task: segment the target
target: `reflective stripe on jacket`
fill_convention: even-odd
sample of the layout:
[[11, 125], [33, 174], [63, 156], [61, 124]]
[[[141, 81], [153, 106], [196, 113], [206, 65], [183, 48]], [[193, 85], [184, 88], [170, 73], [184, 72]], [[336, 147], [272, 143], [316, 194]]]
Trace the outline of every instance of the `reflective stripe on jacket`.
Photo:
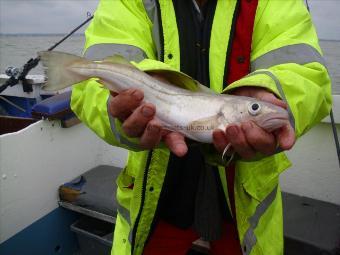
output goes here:
[[[236, 7], [244, 0], [218, 0], [215, 12], [210, 41], [209, 56], [210, 88], [218, 92], [228, 93], [233, 89], [244, 86], [257, 86], [266, 88], [288, 103], [292, 122], [298, 138], [328, 114], [331, 104], [331, 93], [330, 80], [310, 17], [302, 1], [298, 0], [276, 1], [259, 0], [256, 12], [250, 57], [251, 73], [227, 86], [224, 77], [225, 71], [228, 67], [226, 62], [232, 31]], [[119, 204], [112, 251], [114, 255], [142, 254], [143, 248], [150, 232], [167, 167], [169, 152], [167, 148], [158, 148], [151, 151], [143, 151], [139, 148], [138, 140], [127, 137], [122, 130], [120, 121], [109, 117], [106, 106], [110, 93], [93, 80], [74, 85], [72, 94], [71, 107], [78, 117], [104, 140], [113, 145], [130, 149], [127, 165], [121, 173], [117, 181], [118, 186], [117, 197]], [[85, 56], [92, 59], [100, 59], [117, 53], [137, 62], [137, 66], [142, 70], [164, 68], [180, 70], [180, 54], [178, 30], [172, 1], [166, 0], [101, 0], [95, 13], [95, 17], [86, 32]], [[235, 206], [238, 232], [244, 254], [278, 255], [283, 253], [282, 208], [281, 195], [278, 183], [279, 174], [291, 165], [283, 152], [254, 162], [237, 161], [234, 185]], [[227, 191], [224, 167], [219, 167], [223, 187], [227, 197]], [[133, 189], [128, 188], [133, 184]]]

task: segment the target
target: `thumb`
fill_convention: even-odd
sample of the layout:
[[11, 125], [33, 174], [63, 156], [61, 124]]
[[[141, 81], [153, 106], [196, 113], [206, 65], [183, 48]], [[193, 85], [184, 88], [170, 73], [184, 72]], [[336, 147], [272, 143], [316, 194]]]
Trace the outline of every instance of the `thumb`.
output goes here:
[[296, 139], [295, 136], [295, 132], [292, 126], [288, 123], [288, 124], [284, 126], [279, 130], [276, 133], [276, 137], [279, 144], [280, 148], [284, 150], [288, 150], [292, 148], [295, 143]]
[[282, 100], [277, 98], [274, 94], [270, 93], [266, 93], [268, 92], [264, 93], [260, 96], [259, 95], [259, 99], [273, 104], [283, 108], [285, 109], [289, 108], [287, 106], [287, 103], [283, 101]]

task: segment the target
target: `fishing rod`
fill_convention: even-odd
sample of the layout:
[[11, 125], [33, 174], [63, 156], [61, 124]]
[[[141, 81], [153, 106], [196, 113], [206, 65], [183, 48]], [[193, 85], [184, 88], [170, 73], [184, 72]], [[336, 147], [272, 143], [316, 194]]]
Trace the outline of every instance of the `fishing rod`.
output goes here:
[[[26, 92], [32, 92], [33, 90], [32, 85], [28, 83], [26, 79], [26, 75], [34, 68], [37, 66], [40, 60], [40, 57], [35, 57], [37, 58], [32, 58], [27, 61], [22, 68], [18, 69], [19, 68], [9, 67], [5, 72], [10, 78], [2, 85], [0, 87], [0, 93], [2, 92], [9, 87], [10, 87], [17, 85], [21, 80], [23, 87], [23, 91]], [[93, 19], [94, 15], [93, 15], [89, 12], [88, 11], [87, 16], [88, 18], [78, 26], [75, 28], [65, 36], [59, 41], [49, 48], [48, 49], [47, 51], [51, 51], [54, 49], [68, 38], [86, 24], [91, 20]]]

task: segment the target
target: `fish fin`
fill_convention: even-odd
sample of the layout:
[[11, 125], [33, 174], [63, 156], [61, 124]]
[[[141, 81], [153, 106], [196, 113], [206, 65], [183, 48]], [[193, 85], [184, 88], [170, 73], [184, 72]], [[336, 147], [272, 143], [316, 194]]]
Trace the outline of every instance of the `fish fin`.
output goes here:
[[103, 86], [106, 86], [106, 82], [103, 80], [99, 79], [97, 80], [96, 81], [96, 82]]
[[157, 69], [153, 70], [148, 70], [145, 72], [151, 75], [160, 75], [166, 79], [169, 83], [171, 85], [183, 88], [188, 90], [195, 91], [199, 92], [199, 82], [195, 80], [189, 76], [183, 73], [177, 71], [160, 69]]
[[68, 71], [68, 67], [76, 62], [77, 63], [86, 63], [90, 61], [78, 56], [66, 53], [54, 51], [42, 51], [37, 53], [38, 54], [42, 62], [47, 80], [47, 81], [43, 87], [44, 90], [50, 91], [54, 91], [63, 89], [74, 84], [82, 81], [88, 79], [85, 77], [69, 70]]
[[217, 94], [216, 92], [211, 89], [210, 89], [207, 87], [199, 83], [198, 84], [198, 91], [201, 92], [209, 94]]
[[125, 65], [131, 67], [135, 68], [135, 69], [137, 68], [121, 55], [115, 54], [115, 55], [107, 57], [102, 60], [102, 62], [105, 62], [109, 63]]
[[95, 81], [100, 84], [104, 87], [108, 89], [113, 92], [117, 92], [118, 94], [118, 89], [114, 88], [113, 84], [111, 82], [111, 84], [105, 81], [106, 80], [99, 79]]
[[159, 70], [151, 70], [145, 71], [149, 74], [156, 74], [160, 75], [165, 78], [168, 82], [168, 84], [173, 85], [196, 92], [201, 92], [211, 94], [217, 94], [217, 93], [205, 86], [200, 83], [191, 77], [183, 73], [175, 71], [158, 69]]

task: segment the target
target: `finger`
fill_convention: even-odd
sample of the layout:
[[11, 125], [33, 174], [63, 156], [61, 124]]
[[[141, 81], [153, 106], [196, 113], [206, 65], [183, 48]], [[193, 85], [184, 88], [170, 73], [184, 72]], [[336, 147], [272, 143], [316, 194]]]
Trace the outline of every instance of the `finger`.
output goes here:
[[231, 125], [227, 127], [226, 132], [226, 137], [230, 143], [231, 143], [233, 148], [242, 158], [246, 159], [250, 159], [254, 157], [256, 153], [255, 152], [253, 148], [249, 145], [243, 132], [241, 128], [236, 125]]
[[276, 135], [280, 148], [284, 150], [288, 150], [292, 148], [295, 143], [296, 140], [294, 128], [289, 124], [287, 124], [287, 125], [283, 127], [277, 132], [276, 131]]
[[225, 132], [219, 129], [215, 130], [214, 129], [213, 136], [213, 142], [215, 147], [218, 152], [222, 153], [226, 147], [229, 143], [226, 137]]
[[141, 147], [147, 149], [151, 149], [158, 145], [161, 139], [161, 130], [162, 130], [161, 126], [159, 122], [155, 120], [150, 120], [152, 121], [149, 121], [142, 136], [141, 135], [140, 143]]
[[247, 141], [252, 148], [256, 151], [268, 156], [274, 154], [276, 150], [276, 146], [277, 144], [275, 136], [273, 134], [265, 132], [262, 128], [258, 127], [257, 125], [250, 121], [251, 122], [246, 122], [241, 125], [243, 131], [245, 135]]
[[154, 117], [156, 110], [155, 106], [154, 105], [149, 103], [145, 103], [137, 108], [123, 123], [122, 127], [124, 132], [129, 136], [132, 137], [139, 137], [144, 133], [144, 129], [145, 129], [149, 121]]
[[109, 108], [110, 114], [114, 117], [119, 119], [123, 121], [140, 105], [144, 97], [144, 96], [143, 92], [137, 89], [130, 89], [125, 91], [124, 91], [115, 96], [111, 98], [109, 104]]
[[268, 102], [283, 108], [286, 109], [287, 109], [287, 103], [277, 98], [274, 94], [262, 92], [258, 97], [260, 100]]
[[232, 94], [242, 96], [252, 97], [257, 99], [271, 103], [286, 109], [287, 108], [287, 104], [283, 101], [278, 98], [271, 92], [264, 88], [257, 87], [245, 86], [246, 87], [241, 87], [234, 90]]
[[187, 144], [186, 146], [185, 138], [182, 134], [175, 132], [171, 132], [166, 135], [163, 137], [165, 143], [172, 153], [173, 152], [176, 156], [180, 157], [184, 156], [187, 153], [188, 149]]

